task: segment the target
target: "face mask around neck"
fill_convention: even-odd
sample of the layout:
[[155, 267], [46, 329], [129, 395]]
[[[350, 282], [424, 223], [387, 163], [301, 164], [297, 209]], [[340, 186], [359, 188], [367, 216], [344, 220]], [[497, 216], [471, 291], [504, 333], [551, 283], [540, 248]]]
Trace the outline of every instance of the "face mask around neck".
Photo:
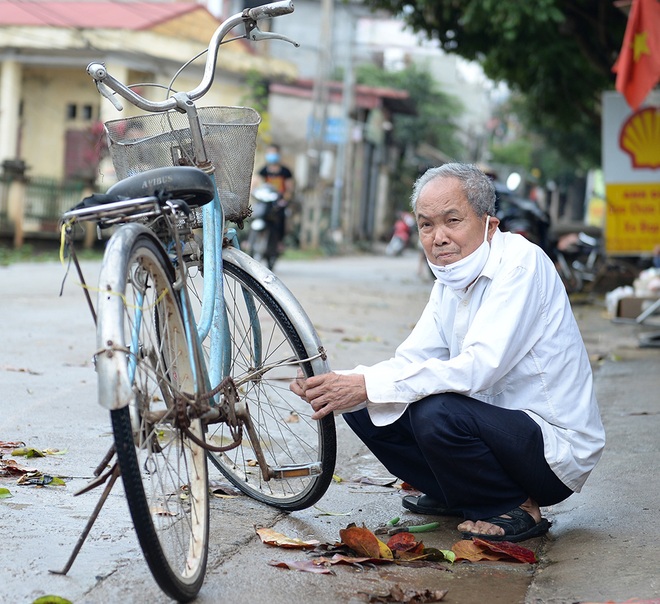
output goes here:
[[483, 269], [489, 256], [490, 248], [488, 237], [489, 215], [487, 218], [483, 243], [475, 250], [467, 256], [447, 266], [438, 266], [427, 260], [430, 268], [437, 280], [454, 290], [459, 290], [467, 288], [474, 281], [475, 281]]

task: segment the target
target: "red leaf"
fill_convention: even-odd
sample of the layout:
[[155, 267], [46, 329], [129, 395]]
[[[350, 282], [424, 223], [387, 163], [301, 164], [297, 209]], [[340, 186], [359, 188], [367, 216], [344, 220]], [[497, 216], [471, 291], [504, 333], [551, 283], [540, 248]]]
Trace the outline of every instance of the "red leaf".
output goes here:
[[409, 551], [413, 549], [418, 545], [415, 536], [409, 532], [401, 532], [394, 535], [388, 540], [387, 544], [390, 549], [394, 551]]
[[503, 553], [510, 557], [522, 562], [529, 563], [536, 563], [537, 559], [535, 554], [533, 551], [508, 541], [494, 542], [478, 538], [473, 538], [474, 542], [480, 545], [482, 545], [493, 551]]

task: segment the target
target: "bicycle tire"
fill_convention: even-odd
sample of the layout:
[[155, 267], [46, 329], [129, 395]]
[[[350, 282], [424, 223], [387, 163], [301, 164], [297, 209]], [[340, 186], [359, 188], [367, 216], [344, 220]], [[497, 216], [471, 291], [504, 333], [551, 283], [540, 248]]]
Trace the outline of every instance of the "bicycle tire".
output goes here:
[[[313, 362], [305, 361], [310, 355], [304, 344], [295, 314], [272, 295], [262, 282], [277, 279], [271, 272], [265, 280], [254, 273], [267, 270], [252, 260], [253, 274], [226, 256], [223, 261], [223, 283], [231, 340], [231, 368], [229, 374], [236, 383], [241, 383], [247, 374], [255, 372], [255, 367], [273, 363], [275, 359], [294, 359], [292, 364], [279, 366], [239, 387], [240, 400], [247, 404], [269, 467], [276, 470], [277, 478], [265, 479], [256, 460], [255, 452], [249, 438], [244, 437], [241, 445], [223, 453], [209, 452], [209, 459], [234, 486], [256, 500], [286, 511], [305, 509], [315, 503], [325, 494], [333, 476], [336, 459], [336, 438], [334, 417], [329, 415], [318, 421], [311, 419], [312, 408], [288, 389], [299, 368], [308, 377], [314, 374]], [[208, 425], [208, 443], [227, 444], [229, 437], [223, 424]], [[249, 319], [246, 297], [254, 302], [259, 322]], [[256, 341], [262, 341], [263, 348], [260, 361], [255, 360]]]
[[[129, 509], [142, 551], [156, 582], [165, 593], [179, 602], [188, 602], [195, 598], [203, 584], [208, 554], [209, 518], [209, 500], [206, 450], [187, 436], [176, 424], [175, 400], [181, 391], [194, 393], [194, 382], [180, 303], [173, 286], [174, 270], [161, 245], [149, 231], [137, 225], [128, 225], [120, 229], [110, 241], [101, 272], [99, 302], [99, 326], [104, 325], [103, 334], [99, 328], [99, 348], [115, 343], [113, 354], [124, 357], [119, 370], [126, 372], [134, 394], [128, 405], [110, 412], [117, 456]], [[203, 444], [204, 431], [200, 420], [193, 420], [189, 428]], [[114, 387], [114, 382], [104, 381], [104, 373], [99, 373], [99, 391]], [[107, 291], [106, 283], [116, 284], [114, 291]]]

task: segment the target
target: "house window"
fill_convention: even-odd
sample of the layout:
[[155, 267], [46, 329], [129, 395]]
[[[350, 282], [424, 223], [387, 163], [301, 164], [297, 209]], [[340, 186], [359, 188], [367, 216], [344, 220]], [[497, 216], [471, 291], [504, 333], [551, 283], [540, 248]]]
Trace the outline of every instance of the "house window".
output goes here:
[[77, 120], [88, 121], [92, 121], [94, 117], [94, 107], [90, 104], [84, 104], [80, 105], [73, 103], [69, 103], [66, 107], [66, 119], [70, 121]]

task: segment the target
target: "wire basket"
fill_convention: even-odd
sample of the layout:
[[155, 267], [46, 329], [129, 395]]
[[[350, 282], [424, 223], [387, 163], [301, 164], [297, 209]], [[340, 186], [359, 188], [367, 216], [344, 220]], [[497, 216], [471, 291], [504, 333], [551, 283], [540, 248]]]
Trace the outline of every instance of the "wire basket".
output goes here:
[[[215, 167], [215, 178], [221, 203], [227, 220], [239, 222], [249, 215], [250, 188], [255, 156], [257, 131], [261, 118], [255, 110], [245, 107], [206, 107], [198, 109], [207, 155]], [[109, 141], [110, 154], [118, 180], [150, 169], [178, 165], [190, 165], [193, 155], [191, 135], [187, 116], [176, 111], [126, 118], [105, 122], [105, 128]]]

